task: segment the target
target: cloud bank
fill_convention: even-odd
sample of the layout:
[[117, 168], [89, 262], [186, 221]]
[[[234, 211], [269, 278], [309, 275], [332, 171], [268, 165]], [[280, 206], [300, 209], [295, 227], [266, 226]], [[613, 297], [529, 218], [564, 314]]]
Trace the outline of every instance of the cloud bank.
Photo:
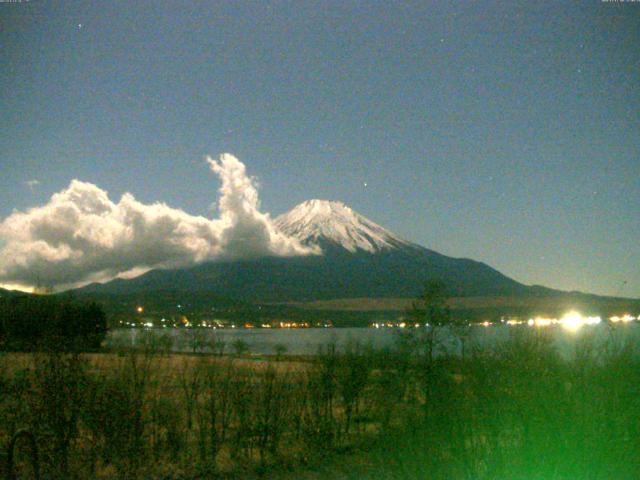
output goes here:
[[136, 200], [132, 194], [126, 192], [117, 203], [110, 200], [107, 192], [90, 183], [73, 180], [67, 189], [53, 195], [47, 204], [24, 212], [15, 212], [0, 223], [0, 282], [27, 286], [42, 285], [61, 288], [120, 277], [134, 276], [152, 268], [184, 267], [208, 260], [253, 258], [267, 255], [288, 256], [318, 253], [276, 230], [269, 215], [259, 211], [259, 195], [254, 180], [247, 175], [245, 165], [230, 154], [223, 154], [218, 161], [206, 158], [212, 170], [221, 180], [218, 203], [220, 216], [217, 220], [194, 216], [161, 203], [146, 205]]

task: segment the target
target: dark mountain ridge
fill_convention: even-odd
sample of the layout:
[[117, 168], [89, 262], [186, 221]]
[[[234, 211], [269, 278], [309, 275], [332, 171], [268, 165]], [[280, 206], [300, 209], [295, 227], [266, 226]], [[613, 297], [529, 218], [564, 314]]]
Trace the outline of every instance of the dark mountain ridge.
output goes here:
[[289, 212], [277, 218], [275, 223], [281, 231], [307, 245], [318, 245], [322, 250], [322, 254], [291, 257], [265, 257], [251, 260], [206, 262], [189, 268], [166, 270], [153, 270], [133, 279], [117, 279], [105, 284], [93, 284], [78, 290], [84, 293], [118, 294], [154, 291], [180, 291], [203, 292], [255, 302], [274, 302], [320, 300], [354, 297], [416, 297], [426, 280], [439, 278], [449, 286], [451, 296], [526, 295], [530, 288], [504, 275], [485, 264], [469, 259], [449, 257], [404, 240], [353, 211], [342, 203], [312, 200], [299, 205]]
[[321, 247], [322, 253], [291, 257], [265, 257], [251, 260], [206, 262], [189, 268], [150, 271], [133, 279], [118, 279], [102, 284], [92, 284], [76, 291], [80, 294], [95, 296], [150, 294], [157, 292], [216, 297], [255, 303], [305, 302], [352, 298], [414, 298], [420, 294], [425, 282], [431, 279], [441, 279], [447, 286], [451, 297], [513, 298], [550, 297], [574, 298], [584, 300], [606, 298], [585, 294], [564, 292], [540, 286], [528, 286], [508, 277], [484, 263], [465, 258], [453, 258], [407, 241], [360, 215], [341, 203], [312, 199], [297, 206], [289, 212], [275, 219], [276, 226], [284, 233], [306, 245]]

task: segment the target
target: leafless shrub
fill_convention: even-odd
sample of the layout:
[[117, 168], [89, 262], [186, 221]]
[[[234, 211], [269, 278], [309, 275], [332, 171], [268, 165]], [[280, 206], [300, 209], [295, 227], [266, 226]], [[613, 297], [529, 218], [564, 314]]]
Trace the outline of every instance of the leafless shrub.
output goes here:
[[253, 442], [258, 450], [261, 467], [265, 467], [268, 455], [273, 459], [277, 458], [279, 444], [282, 436], [288, 425], [288, 408], [290, 401], [289, 379], [287, 374], [276, 372], [271, 365], [260, 376], [254, 390], [253, 407], [254, 411]]
[[338, 357], [335, 344], [331, 344], [319, 352], [313, 365], [307, 373], [303, 389], [304, 393], [304, 407], [302, 413], [302, 439], [306, 445], [307, 453], [312, 455], [323, 454], [334, 446], [337, 432], [337, 423], [335, 407], [337, 392], [337, 381]]
[[203, 369], [203, 394], [196, 413], [198, 429], [198, 444], [200, 459], [202, 463], [213, 466], [214, 471], [216, 460], [220, 451], [228, 436], [232, 416], [231, 391], [231, 382], [234, 376], [234, 369], [230, 363], [207, 362], [198, 366]]
[[50, 438], [50, 449], [44, 450], [50, 457], [53, 475], [60, 478], [67, 478], [69, 474], [69, 456], [72, 443], [78, 436], [78, 423], [85, 399], [85, 391], [87, 383], [87, 362], [77, 353], [70, 353], [50, 352], [36, 355], [35, 369], [33, 380], [34, 393], [31, 397], [33, 430], [41, 439]]

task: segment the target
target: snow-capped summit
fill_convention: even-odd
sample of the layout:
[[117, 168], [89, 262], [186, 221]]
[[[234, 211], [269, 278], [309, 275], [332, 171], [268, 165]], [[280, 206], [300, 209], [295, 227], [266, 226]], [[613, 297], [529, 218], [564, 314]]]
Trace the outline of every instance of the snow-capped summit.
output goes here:
[[359, 250], [372, 253], [409, 246], [411, 244], [356, 212], [341, 202], [313, 199], [301, 203], [288, 212], [275, 218], [275, 224], [283, 233], [296, 238], [306, 245], [318, 245], [323, 248], [328, 244], [342, 247], [350, 252], [354, 253]]

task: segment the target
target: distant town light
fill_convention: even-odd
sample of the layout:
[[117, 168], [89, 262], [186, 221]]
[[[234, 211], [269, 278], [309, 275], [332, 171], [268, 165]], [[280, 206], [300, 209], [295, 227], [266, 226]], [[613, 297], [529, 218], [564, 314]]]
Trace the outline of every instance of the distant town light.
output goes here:
[[559, 321], [556, 319], [540, 317], [536, 317], [535, 319], [529, 319], [528, 324], [529, 325], [534, 325], [538, 327], [545, 327], [556, 323]]
[[142, 313], [144, 312], [144, 308], [142, 306], [138, 306], [136, 309], [136, 310], [138, 313]]

